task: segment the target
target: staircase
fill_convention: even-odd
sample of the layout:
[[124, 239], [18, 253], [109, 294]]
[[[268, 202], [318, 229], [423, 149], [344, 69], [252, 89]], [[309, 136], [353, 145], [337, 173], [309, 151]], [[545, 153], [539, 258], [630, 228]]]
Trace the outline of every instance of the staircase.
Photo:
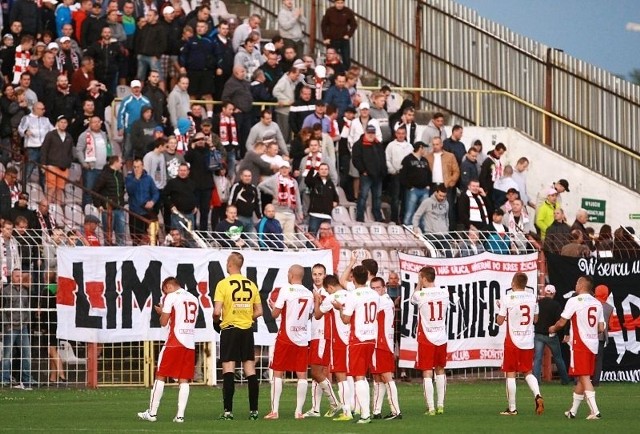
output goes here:
[[[347, 3], [357, 13], [359, 26], [352, 42], [352, 61], [361, 66], [366, 73], [377, 77], [380, 83], [406, 88], [418, 88], [413, 95], [428, 110], [443, 110], [450, 113], [450, 123], [483, 126], [507, 126], [519, 130], [571, 160], [607, 177], [632, 191], [640, 190], [640, 132], [636, 127], [640, 114], [640, 87], [576, 58], [518, 34], [501, 25], [478, 16], [476, 12], [451, 0], [359, 0]], [[323, 0], [298, 1], [309, 21], [310, 45], [320, 49], [315, 39], [320, 39], [319, 25], [325, 10], [331, 3]], [[249, 1], [250, 10], [263, 16], [262, 28], [277, 29], [276, 17], [282, 2], [278, 0]]]

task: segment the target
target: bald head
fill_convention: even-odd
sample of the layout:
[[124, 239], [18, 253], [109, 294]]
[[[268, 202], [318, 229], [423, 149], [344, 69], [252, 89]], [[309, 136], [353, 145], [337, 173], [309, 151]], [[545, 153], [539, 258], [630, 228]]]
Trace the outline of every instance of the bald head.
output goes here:
[[304, 276], [304, 268], [297, 264], [295, 264], [290, 267], [288, 272], [289, 282], [291, 284], [301, 284]]
[[240, 271], [244, 262], [244, 258], [243, 255], [237, 252], [232, 252], [229, 256], [227, 262], [227, 272], [230, 274], [238, 274]]

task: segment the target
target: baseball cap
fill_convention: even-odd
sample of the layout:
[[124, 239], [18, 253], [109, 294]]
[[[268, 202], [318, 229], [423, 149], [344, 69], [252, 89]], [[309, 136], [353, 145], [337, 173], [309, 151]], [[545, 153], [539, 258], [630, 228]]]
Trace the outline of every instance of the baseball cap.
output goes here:
[[175, 11], [175, 10], [172, 6], [168, 6], [164, 8], [162, 13], [164, 14], [162, 15], [174, 13]]
[[14, 38], [12, 34], [6, 33], [8, 34], [3, 35], [3, 39], [8, 38], [8, 39], [12, 39], [13, 40]]
[[556, 289], [554, 285], [548, 284], [550, 285], [546, 285], [544, 289], [544, 294], [554, 294], [556, 293]]
[[425, 147], [425, 148], [427, 147], [425, 143], [421, 141], [417, 141], [413, 143], [413, 147], [414, 151], [416, 151], [421, 148]]
[[55, 42], [50, 42], [47, 46], [47, 48], [48, 50], [59, 49], [59, 45]]
[[364, 109], [370, 109], [370, 104], [367, 102], [361, 102], [358, 108], [361, 110]]
[[71, 40], [71, 38], [67, 36], [64, 36], [59, 39], [60, 43], [70, 42]]
[[54, 5], [58, 4], [58, 1], [56, 0], [43, 0], [43, 3], [50, 3]]
[[280, 168], [285, 167], [290, 168], [291, 166], [289, 162], [288, 161], [284, 161], [280, 163]]
[[276, 50], [275, 45], [272, 43], [270, 42], [266, 44], [265, 43], [264, 50], [271, 52], [275, 52]]
[[557, 195], [558, 193], [554, 188], [550, 188], [547, 192], [547, 196], [550, 195]]
[[164, 130], [163, 126], [159, 125], [157, 125], [154, 129], [154, 131], [164, 132]]
[[594, 291], [596, 300], [597, 299], [603, 303], [607, 300], [609, 293], [609, 288], [605, 285], [602, 284], [597, 286], [596, 287]]
[[35, 67], [35, 68], [39, 67], [39, 64], [37, 60], [30, 60], [29, 65], [27, 66], [31, 67]]
[[322, 65], [320, 65], [315, 68], [315, 75], [319, 78], [323, 79], [326, 78], [326, 67]]
[[99, 224], [101, 223], [99, 218], [93, 215], [87, 215], [85, 218], [84, 222], [87, 223], [92, 223]]
[[130, 84], [131, 89], [132, 88], [137, 87], [142, 87], [141, 82], [138, 80], [132, 80]]
[[293, 67], [297, 69], [304, 70], [308, 69], [307, 68], [306, 65], [304, 61], [300, 59], [296, 59], [293, 64]]
[[365, 128], [366, 133], [375, 133], [376, 131], [376, 129], [374, 125], [367, 125], [366, 130]]
[[558, 182], [558, 184], [562, 185], [567, 192], [570, 192], [569, 188], [569, 184], [567, 180], [565, 179], [560, 179]]
[[514, 188], [509, 188], [506, 193], [508, 194], [510, 193], [514, 193], [519, 194], [518, 190]]
[[68, 122], [69, 118], [66, 115], [62, 114], [64, 115], [60, 115], [57, 117], [57, 121], [63, 120], [67, 120]]

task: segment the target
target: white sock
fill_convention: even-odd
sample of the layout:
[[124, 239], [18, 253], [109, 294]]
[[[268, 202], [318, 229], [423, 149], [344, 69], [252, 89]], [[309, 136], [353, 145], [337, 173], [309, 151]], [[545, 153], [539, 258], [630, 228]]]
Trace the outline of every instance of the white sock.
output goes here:
[[584, 395], [573, 393], [573, 399], [572, 408], [571, 406], [570, 412], [576, 415], [579, 408], [584, 398]]
[[444, 402], [446, 391], [446, 374], [440, 374], [435, 376], [436, 387], [437, 393], [437, 407], [444, 407]]
[[532, 374], [530, 374], [525, 377], [525, 381], [526, 381], [534, 396], [535, 397], [540, 394], [539, 384], [537, 378]]
[[508, 403], [508, 407], [510, 411], [516, 410], [516, 378], [506, 378], [506, 386]]
[[305, 401], [308, 388], [308, 383], [306, 379], [298, 379], [297, 386], [297, 391], [296, 410], [296, 414], [302, 413], [302, 411]]
[[351, 409], [349, 401], [350, 392], [349, 391], [349, 385], [347, 380], [338, 383], [338, 387], [340, 402], [342, 406], [344, 414], [351, 415]]
[[185, 410], [187, 405], [190, 391], [190, 387], [189, 383], [180, 383], [179, 387], [178, 402], [178, 406], [177, 417], [184, 417]]
[[278, 414], [279, 408], [279, 403], [282, 391], [283, 383], [283, 379], [278, 377], [274, 377], [271, 386], [271, 411]]
[[386, 388], [384, 384], [385, 383], [373, 381], [373, 414], [380, 414], [382, 411], [382, 406], [386, 391]]
[[165, 383], [164, 381], [155, 380], [154, 385], [152, 389], [149, 407], [149, 411], [151, 415], [156, 415], [163, 394]]
[[359, 413], [359, 406], [356, 398], [355, 389], [355, 384], [354, 380], [352, 376], [347, 376], [347, 380], [349, 387], [348, 392], [349, 390], [349, 394], [347, 397], [348, 400], [347, 403], [352, 411], [357, 413], [358, 411]]
[[[319, 383], [320, 388], [329, 401], [331, 408], [338, 408], [339, 404], [333, 389], [331, 383], [327, 377], [323, 382]], [[320, 405], [320, 399], [318, 399], [318, 412]]]
[[591, 412], [591, 414], [598, 414], [599, 412], [595, 397], [596, 392], [594, 391], [586, 391], [584, 392], [584, 396], [586, 399], [587, 403], [590, 408]]
[[366, 379], [355, 382], [355, 392], [356, 400], [359, 404], [361, 413], [361, 418], [366, 419], [370, 417], [370, 394], [369, 387], [368, 383]]
[[393, 380], [386, 384], [385, 385], [387, 394], [387, 398], [390, 406], [391, 412], [394, 414], [400, 414], [401, 412], [398, 399], [398, 394], [396, 385], [394, 380]]
[[423, 378], [423, 391], [428, 411], [434, 410], [434, 392], [433, 381], [431, 377]]
[[319, 383], [318, 383], [314, 380], [312, 380], [312, 406], [311, 410], [315, 412], [319, 412], [320, 411], [320, 407], [322, 392], [322, 388], [321, 388]]

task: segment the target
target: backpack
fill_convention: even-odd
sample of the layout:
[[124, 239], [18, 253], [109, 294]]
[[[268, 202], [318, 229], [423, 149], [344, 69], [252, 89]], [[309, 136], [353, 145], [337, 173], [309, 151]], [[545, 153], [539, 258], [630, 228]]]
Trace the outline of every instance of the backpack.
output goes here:
[[221, 168], [223, 163], [222, 159], [222, 155], [218, 149], [213, 148], [208, 151], [207, 168], [208, 170], [213, 173]]

